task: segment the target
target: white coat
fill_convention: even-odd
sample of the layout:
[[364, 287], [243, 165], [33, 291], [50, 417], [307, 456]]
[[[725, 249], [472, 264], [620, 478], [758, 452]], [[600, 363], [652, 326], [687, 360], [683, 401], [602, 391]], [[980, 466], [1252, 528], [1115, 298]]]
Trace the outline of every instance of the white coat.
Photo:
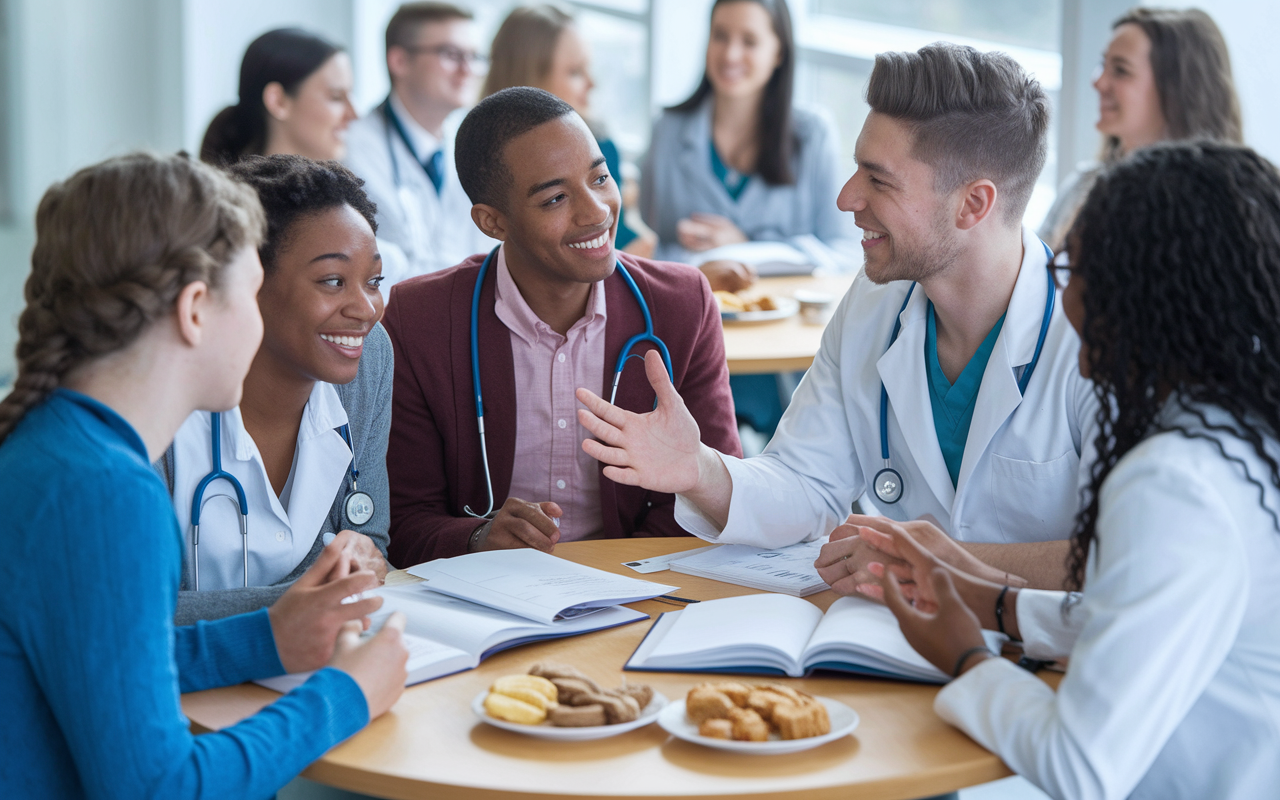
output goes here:
[[[1280, 797], [1280, 591], [1280, 535], [1276, 521], [1280, 500], [1268, 467], [1243, 440], [1221, 433], [1235, 426], [1221, 409], [1205, 408], [1208, 422], [1225, 427], [1207, 434], [1221, 442], [1229, 458], [1222, 457], [1216, 442], [1167, 431], [1147, 440], [1121, 458], [1100, 490], [1096, 545], [1091, 549], [1083, 595], [1064, 615], [1062, 592], [1022, 591], [1017, 599], [1017, 617], [1028, 654], [1040, 658], [1070, 657], [1068, 672], [1056, 691], [1004, 659], [988, 659], [939, 692], [935, 710], [1053, 797], [1077, 800], [1197, 798], [1240, 800]], [[1180, 411], [1172, 417], [1185, 428], [1205, 436], [1205, 426], [1191, 414]], [[1266, 443], [1274, 459], [1280, 450], [1273, 438]]]
[[[390, 124], [381, 104], [349, 127], [346, 138], [347, 152], [344, 162], [354, 173], [365, 181], [364, 190], [377, 206], [378, 243], [383, 262], [383, 290], [385, 296], [393, 284], [404, 279], [454, 266], [473, 254], [488, 251], [498, 244], [480, 232], [470, 216], [472, 204], [459, 182], [454, 162], [453, 146], [457, 123], [447, 124], [443, 142], [445, 171], [441, 192], [437, 192], [418, 159]], [[402, 109], [398, 116], [412, 137], [419, 130]]]
[[[326, 523], [336, 495], [348, 473], [353, 453], [336, 429], [349, 422], [335, 386], [317, 381], [303, 413], [289, 485], [287, 509], [272, 487], [261, 454], [245, 427], [238, 407], [222, 414], [222, 468], [236, 477], [244, 487], [249, 509], [248, 586], [269, 586], [283, 579], [307, 556]], [[242, 588], [244, 571], [238, 507], [226, 498], [214, 498], [222, 493], [234, 498], [234, 488], [222, 479], [207, 486], [201, 520], [200, 545], [200, 590]], [[197, 484], [212, 468], [210, 413], [196, 411], [184, 422], [174, 438], [174, 509], [184, 537], [186, 584], [194, 586], [194, 565], [190, 523], [192, 498]]]
[[889, 397], [888, 440], [892, 466], [903, 476], [903, 495], [897, 504], [875, 503], [883, 515], [903, 521], [931, 514], [954, 539], [971, 542], [1032, 542], [1065, 539], [1070, 535], [1087, 466], [1082, 468], [1081, 447], [1092, 448], [1097, 404], [1090, 385], [1078, 372], [1079, 339], [1062, 312], [1060, 295], [1056, 298], [1045, 345], [1024, 397], [1018, 392], [1018, 376], [1032, 358], [1043, 319], [1049, 280], [1044, 247], [1031, 231], [1023, 229], [1024, 257], [1004, 323], [984, 371], [956, 487], [952, 485], [935, 431], [926, 372], [927, 297], [917, 289], [900, 316], [902, 327], [896, 342], [888, 347], [894, 322], [910, 285], [904, 281], [878, 286], [860, 274], [825, 331], [820, 348], [763, 455], [746, 460], [722, 456], [734, 483], [728, 523], [721, 533], [684, 498], [677, 497], [676, 520], [687, 530], [706, 540], [775, 547], [824, 536], [843, 520], [885, 463], [881, 456], [880, 405], [882, 380]]

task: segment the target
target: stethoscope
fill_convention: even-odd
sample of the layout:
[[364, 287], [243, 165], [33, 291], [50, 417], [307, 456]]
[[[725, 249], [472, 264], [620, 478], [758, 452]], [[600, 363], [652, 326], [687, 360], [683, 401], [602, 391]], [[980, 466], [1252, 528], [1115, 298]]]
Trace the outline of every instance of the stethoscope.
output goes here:
[[[470, 516], [483, 519], [490, 516], [494, 509], [494, 494], [487, 452], [479, 363], [478, 322], [480, 301], [483, 282], [489, 267], [500, 248], [494, 248], [484, 260], [477, 275], [471, 307], [470, 330], [470, 352], [478, 429], [488, 497], [488, 508], [482, 515], [475, 512], [465, 505], [463, 511]], [[650, 310], [635, 281], [621, 262], [617, 260], [616, 267], [639, 305], [645, 323], [645, 330], [628, 339], [622, 348], [617, 361], [609, 400], [610, 404], [614, 403], [623, 369], [627, 360], [632, 357], [644, 358], [630, 353], [633, 347], [644, 341], [652, 343], [661, 355], [669, 377], [674, 381], [674, 373], [668, 349], [664, 342], [655, 335]]]
[[[193, 493], [191, 519], [194, 571], [194, 589], [199, 592], [199, 551], [200, 515], [207, 500], [223, 497], [235, 503], [240, 513], [240, 531], [242, 538], [243, 586], [248, 587], [247, 565], [248, 553], [248, 507], [246, 494], [241, 483], [235, 476], [223, 469], [221, 457], [221, 413], [212, 413], [211, 418], [211, 438], [212, 470], [201, 479]], [[348, 467], [353, 486], [344, 499], [343, 507], [348, 521], [354, 525], [366, 524], [374, 515], [374, 504], [370, 495], [359, 490], [357, 482], [359, 472], [355, 464], [354, 448], [351, 441], [348, 423], [337, 429], [352, 452], [352, 460]], [[228, 482], [235, 492], [235, 497], [225, 494], [218, 494], [205, 499], [206, 488], [219, 479]]]
[[[880, 446], [884, 467], [874, 476], [873, 485], [874, 493], [879, 500], [887, 504], [897, 503], [902, 498], [904, 483], [901, 473], [891, 467], [888, 439], [888, 396], [886, 388], [882, 380], [880, 404]], [[1040, 332], [1032, 359], [1025, 368], [1018, 382], [1019, 393], [1024, 396], [1028, 384], [1040, 357], [1047, 335], [1055, 303], [1055, 285], [1050, 277]], [[889, 344], [890, 349], [895, 342], [901, 329], [901, 317], [917, 284], [913, 282], [896, 317]], [[1045, 244], [1046, 252], [1051, 260], [1053, 254]]]

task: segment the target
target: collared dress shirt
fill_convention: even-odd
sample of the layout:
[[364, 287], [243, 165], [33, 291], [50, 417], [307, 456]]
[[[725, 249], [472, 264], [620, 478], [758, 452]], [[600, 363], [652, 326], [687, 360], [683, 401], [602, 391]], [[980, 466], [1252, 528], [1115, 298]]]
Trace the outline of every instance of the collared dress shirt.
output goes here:
[[516, 387], [516, 457], [513, 465], [510, 496], [533, 502], [551, 501], [559, 504], [565, 515], [559, 520], [561, 541], [571, 541], [601, 534], [602, 528], [598, 462], [584, 452], [580, 443], [591, 435], [579, 424], [576, 411], [582, 406], [574, 395], [578, 386], [596, 386], [603, 368], [605, 347], [606, 301], [600, 283], [592, 284], [584, 315], [562, 336], [535, 315], [522, 296], [506, 264], [504, 250], [498, 250], [495, 314], [510, 331]]

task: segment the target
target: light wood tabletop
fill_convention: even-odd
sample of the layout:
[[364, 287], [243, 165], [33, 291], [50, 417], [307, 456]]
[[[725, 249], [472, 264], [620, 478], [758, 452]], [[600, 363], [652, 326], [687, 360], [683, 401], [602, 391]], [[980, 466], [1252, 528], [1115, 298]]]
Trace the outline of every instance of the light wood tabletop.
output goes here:
[[[849, 677], [821, 677], [787, 681], [807, 692], [840, 700], [858, 712], [862, 722], [852, 735], [801, 753], [764, 756], [722, 752], [674, 739], [655, 724], [603, 740], [562, 743], [532, 738], [484, 724], [471, 713], [470, 701], [500, 675], [523, 672], [537, 660], [572, 663], [605, 686], [622, 684], [622, 667], [651, 625], [643, 622], [609, 630], [520, 647], [494, 655], [476, 669], [408, 688], [391, 711], [320, 759], [303, 774], [310, 779], [341, 788], [389, 798], [432, 798], [436, 800], [511, 800], [555, 796], [565, 797], [680, 798], [715, 797], [900, 800], [937, 794], [1005, 777], [1011, 773], [998, 758], [937, 717], [931, 706], [937, 687]], [[198, 732], [220, 729], [251, 715], [280, 696], [265, 688], [247, 684], [183, 695], [183, 709]], [[571, 542], [556, 547], [557, 556], [620, 574], [635, 575], [620, 562], [706, 545], [697, 539], [656, 539]], [[751, 589], [671, 572], [659, 572], [647, 577], [680, 587], [679, 596], [703, 600], [752, 593]], [[681, 673], [625, 673], [631, 682], [645, 682], [675, 701], [707, 677]], [[632, 605], [654, 617], [676, 607], [657, 600]], [[808, 599], [825, 609], [836, 597], [827, 590]]]
[[[787, 318], [770, 322], [750, 323], [726, 321], [723, 326], [727, 361], [730, 374], [765, 374], [806, 370], [811, 364], [818, 350], [825, 325], [807, 323], [797, 314]], [[760, 279], [750, 292], [792, 297], [798, 289], [831, 295], [838, 301], [848, 290], [854, 279], [853, 275], [768, 277]]]

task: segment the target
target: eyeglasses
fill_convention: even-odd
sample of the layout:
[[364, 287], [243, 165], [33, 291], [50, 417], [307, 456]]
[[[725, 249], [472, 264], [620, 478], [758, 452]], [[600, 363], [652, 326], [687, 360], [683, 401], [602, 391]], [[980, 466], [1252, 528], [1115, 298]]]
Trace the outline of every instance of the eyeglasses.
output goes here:
[[1064, 290], [1074, 270], [1069, 259], [1068, 252], [1064, 249], [1053, 256], [1047, 261], [1046, 268], [1049, 272], [1056, 288]]
[[476, 70], [487, 64], [487, 58], [472, 50], [465, 50], [449, 44], [444, 44], [427, 47], [403, 47], [406, 51], [413, 55], [424, 53], [435, 55], [448, 64], [452, 65], [456, 69], [461, 69], [464, 65]]

